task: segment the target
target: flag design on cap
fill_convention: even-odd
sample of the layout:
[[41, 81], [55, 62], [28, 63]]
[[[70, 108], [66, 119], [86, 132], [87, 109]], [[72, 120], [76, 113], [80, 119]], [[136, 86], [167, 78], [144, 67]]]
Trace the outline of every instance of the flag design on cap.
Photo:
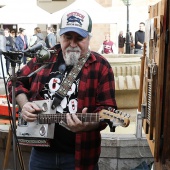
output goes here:
[[81, 10], [71, 10], [73, 11], [69, 11], [64, 14], [61, 20], [60, 35], [61, 35], [67, 32], [72, 31], [77, 33], [84, 37], [87, 37], [91, 32], [92, 26], [92, 22], [90, 17], [85, 11]]

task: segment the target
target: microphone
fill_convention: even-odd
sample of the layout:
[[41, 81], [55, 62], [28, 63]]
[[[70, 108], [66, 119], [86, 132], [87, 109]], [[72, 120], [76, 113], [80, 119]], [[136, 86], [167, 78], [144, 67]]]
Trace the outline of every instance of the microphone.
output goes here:
[[50, 59], [51, 55], [50, 50], [49, 52], [48, 48], [43, 46], [42, 49], [37, 52], [37, 56], [36, 57], [38, 61], [38, 62], [42, 63], [40, 62], [44, 62], [49, 59]]
[[39, 41], [36, 45], [32, 45], [34, 46], [27, 48], [29, 49], [24, 50], [24, 53], [33, 52], [34, 52], [40, 49], [45, 46], [46, 46], [46, 43], [43, 41]]
[[19, 54], [19, 56], [23, 55], [23, 52], [19, 51], [9, 51], [5, 52], [1, 50], [0, 51], [0, 55], [2, 55], [2, 54], [6, 56], [6, 55], [11, 57], [12, 56], [18, 56]]

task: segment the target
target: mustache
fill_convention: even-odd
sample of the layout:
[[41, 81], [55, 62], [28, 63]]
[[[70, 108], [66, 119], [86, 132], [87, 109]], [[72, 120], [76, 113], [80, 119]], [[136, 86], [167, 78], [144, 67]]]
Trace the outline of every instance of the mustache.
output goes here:
[[79, 47], [74, 48], [70, 47], [69, 46], [66, 50], [66, 52], [79, 52], [80, 54], [81, 51]]
[[72, 65], [72, 66], [77, 64], [78, 62], [78, 60], [81, 54], [81, 49], [79, 47], [71, 48], [73, 47], [68, 47], [65, 51], [65, 57], [64, 58], [66, 65]]

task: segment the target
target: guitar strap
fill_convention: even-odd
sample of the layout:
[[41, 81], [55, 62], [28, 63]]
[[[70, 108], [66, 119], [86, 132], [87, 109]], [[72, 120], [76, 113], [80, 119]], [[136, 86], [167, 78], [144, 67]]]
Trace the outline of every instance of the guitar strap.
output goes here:
[[78, 75], [82, 68], [86, 62], [90, 55], [90, 51], [88, 51], [85, 57], [79, 59], [79, 62], [75, 65], [67, 76], [62, 82], [59, 88], [55, 93], [55, 96], [51, 106], [52, 107], [50, 108], [54, 110], [61, 102], [67, 94], [67, 93], [71, 87], [74, 81]]

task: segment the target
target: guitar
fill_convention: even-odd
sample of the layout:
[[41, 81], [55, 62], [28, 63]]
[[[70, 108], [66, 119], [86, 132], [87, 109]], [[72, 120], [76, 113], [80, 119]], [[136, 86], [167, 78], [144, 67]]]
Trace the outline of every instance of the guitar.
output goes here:
[[[27, 122], [22, 119], [23, 118], [19, 116], [18, 120], [17, 135], [19, 137], [39, 138], [47, 138], [52, 139], [54, 135], [54, 127], [55, 123], [66, 122], [66, 114], [56, 113], [56, 111], [51, 109], [51, 105], [52, 101], [48, 100], [43, 100], [39, 101], [34, 101], [42, 110], [42, 112], [37, 114], [37, 120], [33, 122]], [[114, 127], [119, 125], [123, 127], [127, 127], [128, 126], [130, 122], [129, 118], [130, 116], [121, 112], [117, 110], [111, 111], [106, 110], [102, 110], [98, 113], [86, 113], [84, 114], [80, 113], [76, 113], [77, 117], [83, 122], [103, 122], [101, 121], [108, 122], [112, 122]]]

